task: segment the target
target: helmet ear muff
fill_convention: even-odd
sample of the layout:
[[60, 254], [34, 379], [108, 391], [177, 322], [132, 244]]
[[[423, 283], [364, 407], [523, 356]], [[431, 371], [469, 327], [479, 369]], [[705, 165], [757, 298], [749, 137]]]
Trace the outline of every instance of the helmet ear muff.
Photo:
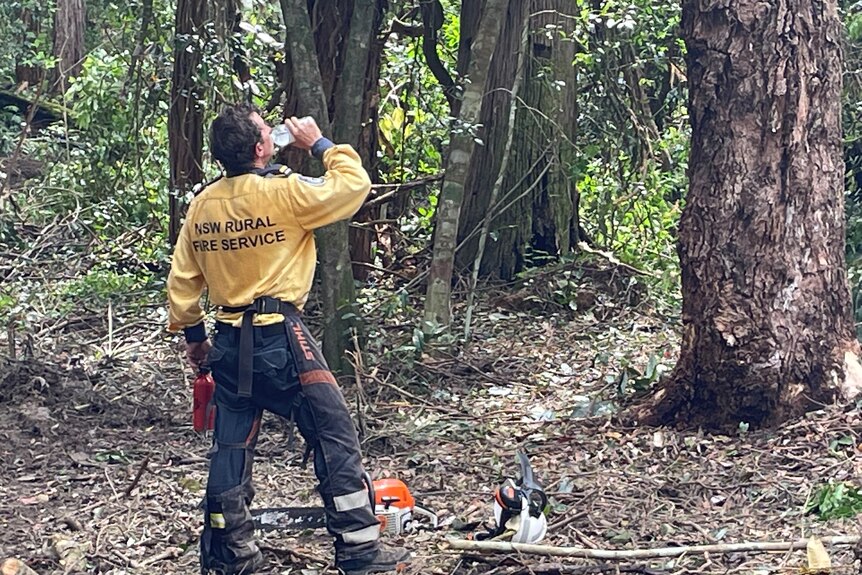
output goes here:
[[[532, 512], [536, 505], [531, 504], [526, 493], [514, 487], [514, 492], [518, 498], [517, 504], [511, 504], [508, 500], [506, 483], [495, 491], [494, 507], [494, 518], [497, 525], [496, 529], [477, 538], [481, 540], [496, 537], [502, 534], [508, 529], [515, 530], [510, 541], [518, 543], [536, 543], [543, 539], [547, 532], [547, 520], [545, 514], [540, 510], [536, 513]], [[514, 518], [515, 524], [511, 523]]]
[[522, 508], [523, 493], [514, 484], [511, 480], [507, 480], [504, 484], [495, 490], [495, 500], [502, 508], [514, 512], [520, 512]]

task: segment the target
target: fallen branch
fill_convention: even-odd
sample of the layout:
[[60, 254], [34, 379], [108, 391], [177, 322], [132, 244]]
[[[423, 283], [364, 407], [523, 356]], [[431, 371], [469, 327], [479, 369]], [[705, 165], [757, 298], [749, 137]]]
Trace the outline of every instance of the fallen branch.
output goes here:
[[621, 565], [616, 563], [593, 565], [567, 565], [556, 563], [546, 563], [548, 564], [529, 565], [510, 568], [504, 571], [499, 571], [500, 575], [596, 575], [606, 573], [614, 574], [627, 573], [645, 575], [657, 575], [667, 571], [652, 569], [644, 565]]
[[[487, 541], [476, 541], [448, 538], [447, 542], [453, 549], [494, 553], [516, 553], [528, 554], [612, 560], [627, 560], [677, 557], [689, 554], [721, 554], [743, 552], [764, 552], [806, 549], [809, 541], [805, 539], [788, 542], [746, 542], [742, 543], [686, 546], [649, 549], [617, 550], [594, 549]], [[862, 540], [861, 536], [836, 536], [820, 538], [823, 545], [855, 545]]]
[[362, 207], [366, 209], [375, 205], [390, 201], [396, 196], [404, 192], [408, 192], [414, 189], [426, 186], [443, 178], [443, 172], [426, 176], [411, 181], [395, 184], [378, 184], [372, 185], [372, 194], [366, 201]]
[[[623, 573], [631, 573], [643, 575], [659, 575], [668, 571], [664, 569], [655, 569], [643, 564], [623, 564], [612, 562], [584, 565], [571, 565], [555, 562], [526, 564], [522, 561], [518, 561], [511, 556], [495, 561], [486, 556], [479, 554], [464, 553], [461, 557], [459, 564], [465, 561], [471, 561], [475, 563], [481, 563], [494, 567], [488, 572], [497, 575], [596, 575], [606, 573], [617, 575]], [[502, 565], [510, 564], [514, 560], [519, 564], [508, 568]]]
[[144, 567], [152, 564], [171, 559], [175, 559], [183, 554], [183, 550], [177, 547], [168, 547], [167, 549], [156, 555], [137, 563], [138, 568]]
[[587, 243], [582, 241], [578, 243], [578, 248], [585, 252], [603, 257], [610, 263], [618, 266], [637, 274], [656, 278], [660, 277], [658, 274], [640, 269], [620, 261], [612, 252], [594, 249]]

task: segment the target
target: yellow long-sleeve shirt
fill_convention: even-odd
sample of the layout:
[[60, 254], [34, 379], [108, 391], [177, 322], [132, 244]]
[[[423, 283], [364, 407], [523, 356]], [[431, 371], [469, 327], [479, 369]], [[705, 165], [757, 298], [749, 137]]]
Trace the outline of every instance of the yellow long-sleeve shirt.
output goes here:
[[[175, 248], [167, 288], [169, 304], [169, 331], [175, 331], [200, 324], [204, 317], [199, 298], [206, 286], [212, 304], [231, 307], [249, 304], [259, 296], [268, 296], [290, 302], [302, 309], [310, 291], [316, 264], [316, 250], [312, 230], [352, 216], [362, 204], [370, 190], [370, 180], [357, 153], [348, 145], [337, 145], [325, 151], [323, 157], [326, 174], [321, 178], [311, 178], [295, 174], [284, 177], [263, 177], [251, 174], [223, 178], [208, 186], [191, 202]], [[241, 314], [218, 311], [217, 320], [239, 325]], [[258, 315], [254, 323], [261, 325], [282, 321], [281, 315]]]

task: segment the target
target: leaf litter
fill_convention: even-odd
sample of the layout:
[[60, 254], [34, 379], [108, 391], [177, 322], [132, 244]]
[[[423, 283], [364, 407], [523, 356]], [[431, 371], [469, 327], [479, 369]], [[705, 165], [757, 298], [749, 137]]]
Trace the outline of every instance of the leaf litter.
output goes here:
[[[806, 552], [688, 556], [633, 565], [568, 559], [564, 563], [540, 556], [462, 554], [447, 547], [447, 537], [464, 537], [491, 517], [493, 488], [518, 473], [514, 452], [524, 449], [549, 496], [547, 545], [615, 549], [631, 549], [756, 541], [792, 541], [802, 537], [861, 533], [859, 516], [819, 518], [811, 506], [825, 485], [859, 486], [862, 476], [862, 424], [858, 410], [829, 406], [778, 429], [725, 436], [622, 425], [614, 415], [638, 397], [672, 364], [679, 347], [673, 321], [641, 305], [584, 311], [537, 306], [537, 298], [519, 300], [508, 293], [480, 297], [473, 342], [453, 353], [432, 340], [408, 357], [361, 349], [360, 388], [351, 377], [341, 383], [360, 427], [366, 466], [376, 477], [395, 476], [405, 480], [416, 497], [439, 514], [441, 528], [413, 533], [398, 540], [416, 553], [409, 572], [460, 575], [479, 573], [798, 573], [806, 564]], [[0, 497], [5, 503], [0, 519], [0, 559], [17, 557], [37, 573], [196, 574], [200, 511], [210, 438], [191, 431], [191, 379], [175, 339], [164, 334], [160, 315], [116, 305], [113, 312], [126, 320], [123, 332], [110, 334], [103, 314], [89, 315], [83, 325], [67, 317], [64, 327], [40, 326], [26, 358], [0, 360], [0, 466]], [[257, 507], [319, 505], [312, 470], [300, 467], [302, 447], [288, 450], [288, 423], [268, 414], [258, 444], [255, 474]], [[333, 573], [329, 539], [324, 532], [267, 532], [258, 534], [273, 574]], [[861, 573], [859, 550], [817, 547], [807, 552], [833, 573]], [[382, 344], [398, 349], [398, 337], [413, 340], [411, 324], [399, 330], [397, 318], [379, 319]], [[118, 349], [107, 362], [97, 349]], [[0, 345], [11, 346], [8, 334], [0, 336]]]

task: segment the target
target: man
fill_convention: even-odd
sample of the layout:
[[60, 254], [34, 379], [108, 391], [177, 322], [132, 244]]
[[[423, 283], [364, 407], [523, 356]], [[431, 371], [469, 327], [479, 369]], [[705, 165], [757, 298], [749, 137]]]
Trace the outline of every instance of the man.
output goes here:
[[[379, 543], [379, 526], [368, 497], [358, 439], [341, 392], [299, 314], [311, 288], [317, 255], [312, 230], [352, 216], [364, 201], [371, 184], [356, 152], [348, 145], [335, 145], [323, 136], [315, 122], [291, 118], [284, 122], [295, 138], [294, 147], [308, 150], [323, 162], [328, 172], [320, 179], [293, 174], [284, 166], [267, 166], [274, 150], [270, 128], [252, 106], [242, 104], [225, 108], [211, 126], [211, 152], [225, 169], [225, 176], [205, 188], [191, 203], [175, 249], [168, 285], [170, 331], [184, 330], [189, 363], [196, 368], [208, 362], [215, 380], [216, 421], [204, 510], [204, 529], [201, 540], [201, 572], [230, 575], [255, 573], [264, 561], [255, 540], [249, 506], [255, 493], [251, 481], [253, 455], [263, 408], [295, 421], [314, 455], [313, 462], [327, 516], [327, 528], [335, 539], [336, 565], [345, 574], [356, 575], [394, 571], [410, 558], [403, 548], [386, 548]], [[199, 301], [204, 286], [217, 309], [215, 342], [210, 346]]]

